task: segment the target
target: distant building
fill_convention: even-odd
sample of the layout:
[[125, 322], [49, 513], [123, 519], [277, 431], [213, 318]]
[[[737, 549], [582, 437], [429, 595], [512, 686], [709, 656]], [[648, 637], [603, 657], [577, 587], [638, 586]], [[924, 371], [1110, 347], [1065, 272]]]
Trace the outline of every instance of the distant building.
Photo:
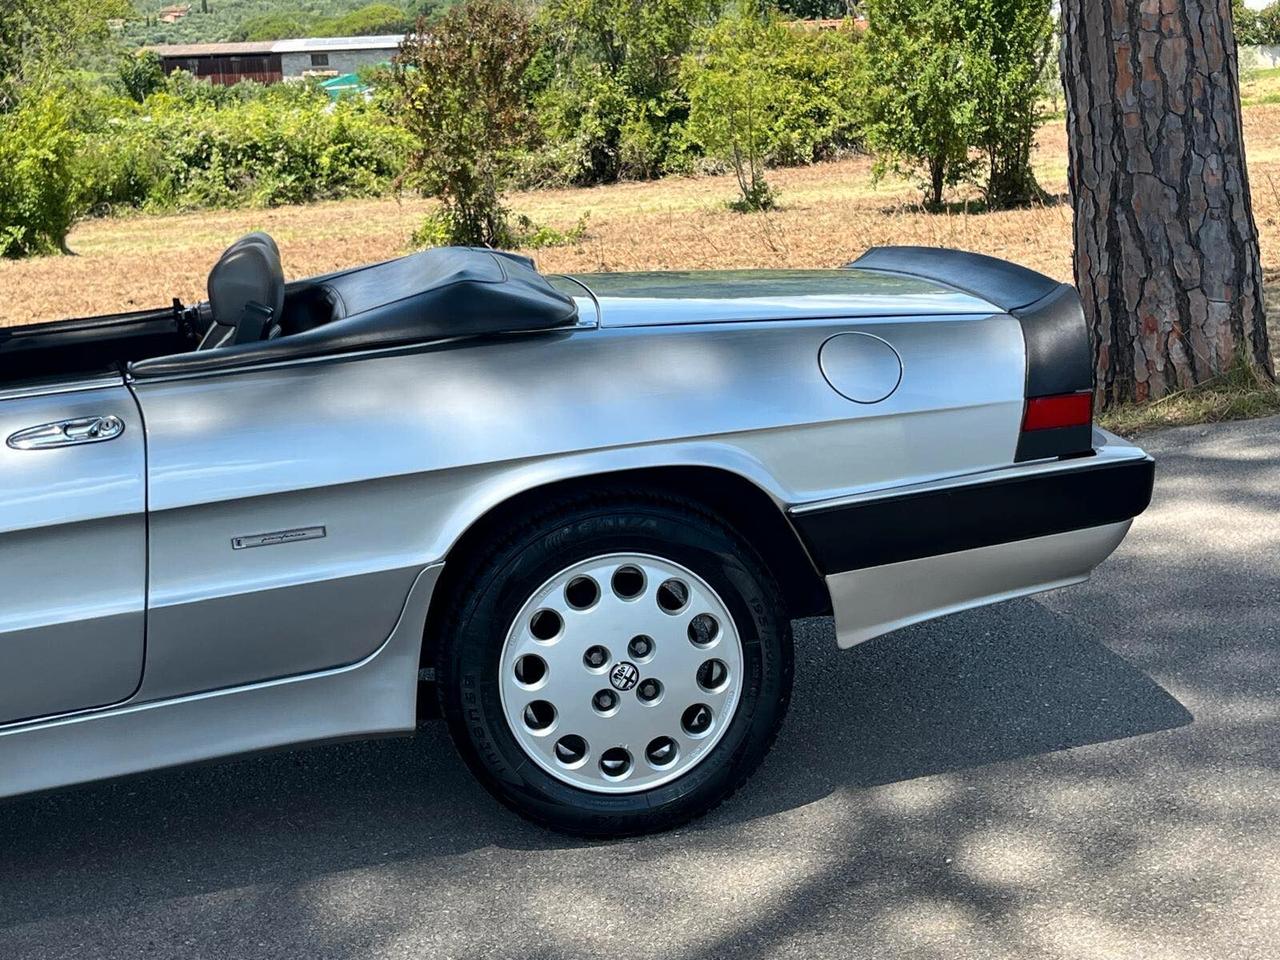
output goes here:
[[161, 9], [157, 15], [157, 20], [161, 23], [173, 25], [190, 13], [190, 4], [183, 5], [172, 5]]
[[310, 38], [261, 42], [165, 45], [149, 48], [160, 56], [166, 73], [184, 69], [199, 78], [227, 86], [247, 79], [266, 84], [312, 77], [330, 78], [356, 72], [361, 68], [386, 62], [395, 56], [403, 39], [401, 35], [336, 38]]

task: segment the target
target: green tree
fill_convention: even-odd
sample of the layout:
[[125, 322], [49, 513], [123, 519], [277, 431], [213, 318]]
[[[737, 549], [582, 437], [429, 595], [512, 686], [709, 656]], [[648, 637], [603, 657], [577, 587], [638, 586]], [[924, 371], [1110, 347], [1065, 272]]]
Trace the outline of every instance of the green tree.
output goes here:
[[762, 12], [756, 0], [743, 0], [732, 14], [724, 18], [708, 31], [699, 52], [687, 61], [690, 110], [688, 126], [690, 136], [704, 147], [708, 154], [729, 163], [737, 179], [740, 197], [731, 206], [741, 212], [765, 211], [775, 207], [775, 199], [764, 174], [764, 150], [769, 128], [777, 124], [784, 100], [796, 98], [795, 84], [772, 68], [789, 39], [787, 29], [770, 10]]
[[689, 141], [710, 156], [729, 164], [738, 178], [741, 195], [735, 206], [741, 209], [765, 209], [774, 200], [766, 184], [764, 170], [771, 166], [815, 162], [857, 142], [856, 108], [861, 92], [855, 78], [860, 34], [850, 30], [819, 33], [794, 30], [773, 10], [755, 0], [740, 0], [732, 12], [700, 35], [696, 51], [686, 57], [683, 78], [690, 102], [686, 131]]
[[23, 84], [36, 82], [44, 75], [56, 74], [75, 62], [74, 54], [88, 43], [105, 39], [108, 34], [107, 20], [124, 15], [128, 9], [127, 0], [94, 0], [93, 4], [78, 0], [5, 0], [0, 5], [0, 112], [15, 107]]
[[864, 133], [868, 145], [877, 157], [877, 176], [890, 170], [907, 175], [922, 170], [927, 205], [940, 206], [946, 189], [963, 181], [974, 168], [968, 152], [977, 128], [976, 107], [966, 69], [966, 51], [962, 25], [951, 0], [867, 0], [870, 27], [864, 47], [865, 53], [862, 72]]
[[1280, 44], [1280, 2], [1273, 2], [1256, 13], [1257, 35], [1256, 43], [1263, 45], [1275, 45]]
[[562, 166], [567, 180], [581, 184], [610, 182], [626, 176], [645, 177], [660, 175], [675, 144], [675, 132], [688, 115], [687, 96], [679, 82], [682, 60], [690, 51], [698, 31], [714, 22], [724, 0], [548, 0], [539, 19], [542, 49], [532, 72], [540, 88], [537, 94], [538, 114], [548, 141], [567, 147]]
[[58, 91], [49, 91], [24, 97], [15, 109], [0, 115], [0, 257], [13, 258], [66, 250], [66, 237], [78, 212], [78, 201], [74, 171], [83, 140], [74, 128], [66, 97]]
[[70, 65], [77, 61], [76, 53], [107, 36], [107, 20], [124, 12], [123, 0], [101, 0], [90, 5], [77, 0], [7, 0], [0, 8], [0, 256], [15, 257], [66, 249], [66, 237], [84, 199], [76, 184], [75, 170], [82, 151], [83, 139], [75, 125], [77, 97], [66, 81]]
[[1260, 20], [1257, 12], [1247, 6], [1243, 0], [1232, 0], [1232, 12], [1235, 36], [1238, 44], [1245, 45], [1259, 45], [1267, 42], [1262, 32]]
[[1053, 45], [1055, 23], [1050, 0], [952, 0], [953, 12], [962, 18], [960, 29], [963, 38], [965, 78], [972, 86], [974, 126], [972, 144], [984, 153], [986, 173], [983, 191], [988, 208], [1001, 209], [1026, 205], [1043, 197], [1031, 165], [1036, 132], [1043, 117], [1042, 96]]
[[127, 93], [137, 102], [141, 103], [154, 92], [164, 86], [165, 78], [162, 60], [154, 51], [142, 50], [122, 57], [118, 69], [119, 80]]
[[403, 181], [440, 200], [441, 208], [418, 236], [423, 239], [466, 245], [510, 246], [514, 239], [502, 197], [512, 173], [517, 152], [528, 144], [534, 123], [527, 99], [526, 71], [536, 49], [530, 16], [515, 0], [466, 0], [433, 21], [421, 20], [406, 40], [393, 70], [396, 112], [415, 140], [415, 150]]

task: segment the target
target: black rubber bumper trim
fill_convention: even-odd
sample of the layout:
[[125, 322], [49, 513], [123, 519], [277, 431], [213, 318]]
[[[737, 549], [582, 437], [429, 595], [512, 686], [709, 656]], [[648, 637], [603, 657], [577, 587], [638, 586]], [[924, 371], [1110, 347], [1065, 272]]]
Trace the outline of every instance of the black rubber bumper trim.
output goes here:
[[820, 571], [828, 575], [1122, 522], [1142, 514], [1151, 501], [1154, 478], [1154, 460], [1143, 458], [1116, 463], [1096, 464], [1061, 471], [893, 497], [791, 515], [795, 525]]

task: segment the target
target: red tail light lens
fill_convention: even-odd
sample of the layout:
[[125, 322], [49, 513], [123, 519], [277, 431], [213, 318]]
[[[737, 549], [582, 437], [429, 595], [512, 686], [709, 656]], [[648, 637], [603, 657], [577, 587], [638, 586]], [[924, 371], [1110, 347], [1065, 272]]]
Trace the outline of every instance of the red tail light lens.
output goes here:
[[1023, 431], [1034, 431], [1070, 427], [1089, 426], [1092, 421], [1093, 398], [1090, 391], [1070, 394], [1033, 398], [1028, 400], [1024, 417]]

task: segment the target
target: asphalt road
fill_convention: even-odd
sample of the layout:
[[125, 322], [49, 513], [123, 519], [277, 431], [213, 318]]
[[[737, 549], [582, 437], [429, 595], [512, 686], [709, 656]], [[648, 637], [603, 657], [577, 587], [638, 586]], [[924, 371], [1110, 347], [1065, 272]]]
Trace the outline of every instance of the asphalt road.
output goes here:
[[827, 620], [799, 624], [795, 704], [773, 755], [744, 792], [698, 825], [656, 838], [607, 844], [573, 842], [528, 826], [495, 805], [468, 777], [437, 723], [410, 739], [335, 746], [159, 774], [0, 805], [0, 958], [444, 958], [996, 957], [1273, 958], [1280, 949], [1280, 419], [1164, 433], [1145, 443], [1160, 459], [1156, 504], [1089, 586], [953, 617], [840, 653]]

